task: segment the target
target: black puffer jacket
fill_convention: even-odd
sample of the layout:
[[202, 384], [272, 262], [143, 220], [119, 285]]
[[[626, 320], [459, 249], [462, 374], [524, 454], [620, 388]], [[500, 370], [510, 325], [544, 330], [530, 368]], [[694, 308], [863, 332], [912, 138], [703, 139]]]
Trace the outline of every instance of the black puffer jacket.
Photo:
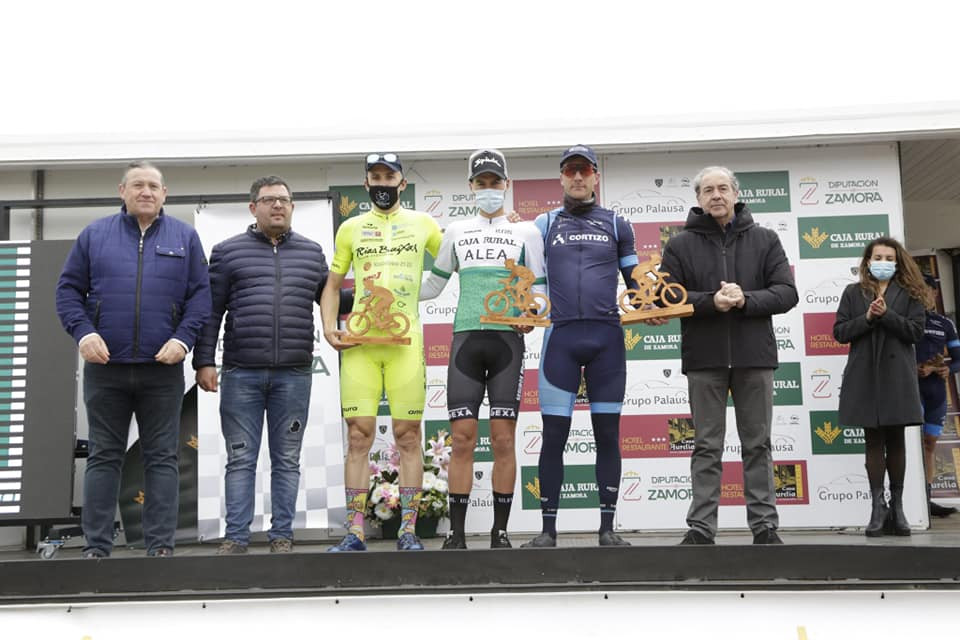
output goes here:
[[[776, 233], [755, 224], [748, 208], [737, 202], [732, 228], [725, 234], [713, 218], [697, 206], [690, 210], [684, 230], [669, 241], [664, 250], [661, 270], [669, 273], [668, 281], [678, 282], [686, 288], [695, 311], [693, 316], [682, 319], [682, 371], [715, 368], [775, 368], [779, 365], [771, 315], [789, 311], [798, 303], [798, 295], [788, 260]], [[713, 299], [722, 281], [739, 284], [747, 301], [743, 308], [722, 312], [716, 310]]]
[[291, 230], [282, 236], [275, 247], [253, 224], [244, 232], [213, 246], [209, 265], [213, 310], [198, 339], [193, 358], [193, 367], [213, 366], [217, 339], [222, 316], [226, 312], [222, 365], [256, 368], [312, 365], [315, 334], [313, 304], [319, 300], [329, 273], [324, 254], [319, 244]]

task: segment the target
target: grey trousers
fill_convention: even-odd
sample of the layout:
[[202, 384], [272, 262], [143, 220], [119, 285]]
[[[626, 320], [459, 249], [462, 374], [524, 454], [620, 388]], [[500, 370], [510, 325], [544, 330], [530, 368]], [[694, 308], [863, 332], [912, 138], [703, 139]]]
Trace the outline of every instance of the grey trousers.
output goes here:
[[695, 446], [691, 461], [693, 498], [687, 517], [688, 526], [711, 538], [715, 535], [720, 494], [728, 389], [733, 398], [737, 428], [742, 447], [743, 475], [748, 526], [756, 534], [765, 528], [776, 529], [778, 524], [770, 438], [771, 434], [774, 369], [744, 368], [687, 371], [690, 404], [695, 430]]

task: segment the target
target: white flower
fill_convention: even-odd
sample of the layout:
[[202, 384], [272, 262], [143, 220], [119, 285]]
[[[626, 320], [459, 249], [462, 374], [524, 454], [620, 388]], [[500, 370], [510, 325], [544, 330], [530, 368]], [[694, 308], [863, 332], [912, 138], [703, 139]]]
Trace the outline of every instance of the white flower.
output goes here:
[[440, 479], [436, 479], [435, 483], [433, 488], [437, 490], [438, 492], [442, 493], [446, 493], [448, 490], [448, 484], [446, 480]]
[[374, 488], [370, 495], [369, 500], [372, 504], [378, 504], [383, 498], [383, 484], [378, 484]]
[[394, 517], [394, 511], [385, 503], [378, 503], [374, 509], [374, 515], [381, 520], [388, 520]]
[[425, 472], [423, 475], [422, 488], [427, 491], [434, 489], [438, 480], [436, 475], [432, 472]]

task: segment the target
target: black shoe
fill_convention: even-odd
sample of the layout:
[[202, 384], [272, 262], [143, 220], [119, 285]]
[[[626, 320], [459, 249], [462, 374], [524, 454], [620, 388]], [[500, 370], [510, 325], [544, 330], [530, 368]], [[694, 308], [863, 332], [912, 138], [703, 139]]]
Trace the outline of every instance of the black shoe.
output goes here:
[[891, 497], [889, 505], [889, 511], [886, 520], [884, 530], [885, 533], [899, 536], [910, 536], [911, 532], [910, 527], [902, 508], [902, 502], [903, 486], [898, 487], [891, 485]]
[[954, 507], [950, 507], [938, 504], [931, 501], [929, 504], [930, 515], [934, 517], [948, 517], [959, 510]]
[[109, 557], [107, 553], [99, 549], [93, 548], [83, 550], [82, 555], [82, 559], [104, 559]]
[[927, 482], [926, 489], [926, 495], [928, 503], [928, 512], [931, 517], [947, 517], [957, 512], [957, 508], [941, 505], [932, 501], [932, 485]]
[[607, 530], [599, 534], [599, 546], [632, 546], [629, 542], [625, 540], [618, 534], [611, 530]]
[[773, 528], [766, 528], [754, 534], [753, 544], [758, 545], [781, 545], [784, 543]]
[[528, 542], [520, 546], [523, 548], [551, 548], [557, 546], [555, 537], [545, 532], [540, 534]]
[[457, 549], [467, 549], [465, 541], [465, 535], [461, 532], [451, 531], [447, 536], [444, 541], [441, 548], [444, 550]]
[[716, 544], [714, 540], [695, 529], [691, 528], [687, 532], [679, 544], [682, 545], [711, 545]]
[[888, 517], [889, 510], [885, 501], [882, 489], [876, 490], [872, 490], [872, 509], [870, 519], [866, 527], [864, 532], [867, 537], [881, 537], [885, 534], [887, 515]]
[[491, 533], [491, 539], [490, 548], [495, 549], [512, 548], [512, 545], [505, 530], [493, 530]]
[[160, 547], [156, 549], [147, 553], [148, 557], [173, 557], [174, 553], [173, 549], [166, 547]]

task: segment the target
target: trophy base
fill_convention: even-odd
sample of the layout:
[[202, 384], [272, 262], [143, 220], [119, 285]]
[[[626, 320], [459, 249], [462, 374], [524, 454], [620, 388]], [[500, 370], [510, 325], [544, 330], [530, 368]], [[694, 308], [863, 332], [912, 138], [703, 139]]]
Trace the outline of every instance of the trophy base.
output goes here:
[[620, 316], [621, 325], [626, 325], [640, 323], [650, 319], [667, 319], [688, 317], [694, 315], [694, 309], [693, 305], [687, 304], [671, 307], [667, 307], [645, 310], [635, 310]]
[[407, 345], [411, 344], [411, 338], [404, 336], [378, 336], [356, 335], [345, 333], [340, 337], [341, 341], [345, 343], [358, 345], [367, 344], [394, 345]]
[[481, 323], [515, 326], [546, 327], [551, 325], [550, 319], [543, 317], [538, 317], [520, 316], [516, 317], [500, 316], [480, 316]]

